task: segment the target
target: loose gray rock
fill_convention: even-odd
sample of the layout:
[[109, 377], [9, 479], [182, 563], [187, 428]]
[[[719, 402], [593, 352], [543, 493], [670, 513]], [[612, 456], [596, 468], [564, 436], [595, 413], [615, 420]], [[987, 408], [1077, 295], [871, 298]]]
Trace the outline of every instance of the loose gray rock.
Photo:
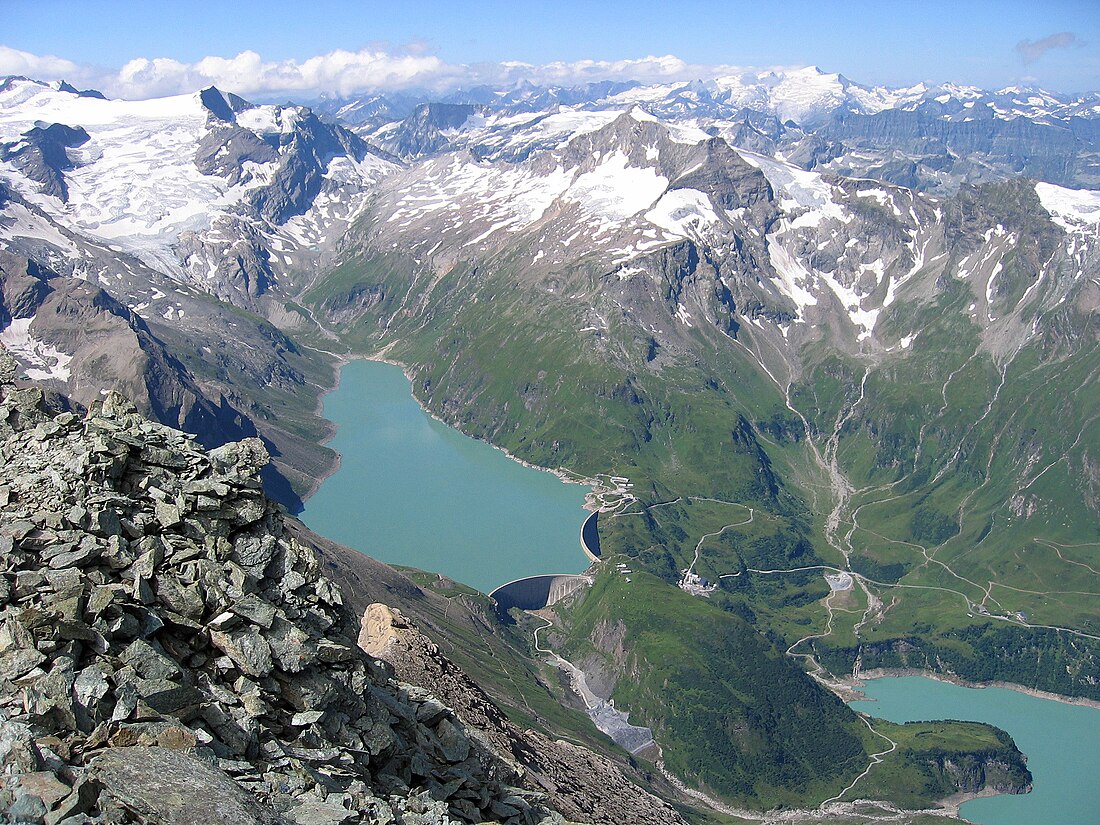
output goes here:
[[262, 806], [224, 772], [189, 754], [157, 747], [111, 748], [93, 759], [88, 768], [88, 776], [102, 786], [102, 792], [117, 800], [121, 806], [147, 821], [165, 825], [281, 825], [284, 821], [271, 810]]
[[301, 544], [285, 526], [281, 509], [264, 497], [257, 474], [269, 457], [260, 439], [249, 439], [208, 453], [183, 433], [146, 421], [123, 396], [110, 392], [85, 417], [51, 412], [41, 392], [0, 383], [0, 488], [7, 503], [0, 509], [0, 770], [26, 801], [20, 815], [48, 822], [188, 822], [413, 823], [501, 822], [528, 825], [547, 815], [539, 799], [516, 790], [522, 774], [428, 691], [400, 683], [355, 645], [358, 622], [312, 549]]

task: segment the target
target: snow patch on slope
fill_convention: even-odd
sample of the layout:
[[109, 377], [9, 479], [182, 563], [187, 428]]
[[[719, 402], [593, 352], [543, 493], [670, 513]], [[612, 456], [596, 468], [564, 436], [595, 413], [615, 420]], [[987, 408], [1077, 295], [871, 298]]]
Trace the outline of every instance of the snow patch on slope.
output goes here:
[[1042, 205], [1051, 215], [1054, 222], [1069, 232], [1100, 235], [1100, 191], [1071, 189], [1047, 183], [1035, 183], [1035, 189]]
[[[196, 148], [208, 132], [209, 114], [198, 93], [143, 101], [127, 101], [80, 97], [28, 81], [15, 81], [0, 96], [0, 141], [12, 141], [38, 124], [57, 123], [85, 128], [90, 140], [68, 153], [76, 168], [65, 171], [68, 203], [40, 193], [38, 186], [9, 165], [0, 163], [0, 177], [56, 222], [90, 238], [107, 242], [116, 250], [129, 252], [159, 271], [177, 279], [186, 279], [189, 262], [180, 261], [176, 250], [180, 237], [192, 232], [211, 244], [232, 239], [218, 237], [218, 227], [226, 215], [237, 216], [250, 190], [270, 183], [278, 163], [245, 163], [244, 182], [233, 186], [221, 176], [203, 174], [195, 163]], [[287, 226], [274, 227], [261, 220], [241, 218], [259, 226], [260, 233], [272, 241], [271, 233], [282, 235], [292, 249], [311, 248], [331, 237], [334, 226], [348, 223], [362, 210], [363, 200], [354, 196], [396, 167], [372, 154], [359, 161], [339, 156], [330, 160], [324, 173], [325, 185], [308, 212]], [[237, 124], [262, 134], [291, 132], [303, 114], [294, 106], [257, 106], [238, 113]], [[76, 255], [71, 246], [32, 230], [25, 216], [16, 215], [16, 223], [0, 233], [42, 238]]]
[[7, 239], [21, 238], [44, 241], [73, 255], [79, 254], [76, 246], [52, 224], [44, 220], [21, 204], [11, 203], [4, 209], [4, 214], [0, 216], [0, 238]]
[[69, 364], [73, 357], [43, 342], [34, 338], [29, 329], [34, 321], [33, 317], [14, 319], [0, 334], [0, 341], [13, 355], [32, 366], [25, 370], [27, 377], [33, 380], [44, 380], [55, 379], [68, 382], [70, 375]]
[[800, 322], [805, 320], [801, 317], [805, 308], [817, 304], [817, 298], [807, 287], [813, 283], [813, 277], [809, 271], [779, 243], [774, 236], [769, 236], [768, 248], [770, 261], [780, 280], [778, 286], [782, 292], [794, 302]]
[[834, 199], [832, 187], [818, 173], [805, 170], [788, 163], [738, 148], [738, 154], [749, 164], [761, 170], [776, 193], [780, 195], [780, 205], [788, 213], [799, 210], [808, 210], [791, 225], [793, 229], [802, 226], [817, 226], [822, 219], [829, 218], [845, 221], [849, 218], [843, 207]]
[[[404, 227], [429, 217], [436, 212], [465, 217], [469, 222], [488, 221], [493, 227], [492, 231], [507, 228], [512, 231], [518, 231], [539, 220], [554, 202], [568, 187], [573, 175], [559, 166], [544, 175], [535, 174], [518, 166], [501, 166], [455, 157], [445, 162], [434, 162], [428, 175], [414, 181], [396, 201], [396, 208], [385, 221]], [[461, 224], [456, 220], [448, 220], [445, 225], [455, 229]], [[491, 233], [485, 232], [476, 241], [484, 240]]]
[[669, 181], [652, 168], [641, 168], [628, 166], [628, 157], [621, 151], [615, 151], [602, 163], [594, 169], [579, 176], [563, 197], [567, 200], [579, 203], [586, 212], [614, 220], [623, 220], [653, 205], [666, 189]]
[[697, 229], [702, 225], [715, 223], [719, 220], [709, 197], [703, 192], [693, 189], [677, 189], [665, 193], [653, 208], [645, 214], [645, 220], [675, 235], [687, 237], [692, 229]]

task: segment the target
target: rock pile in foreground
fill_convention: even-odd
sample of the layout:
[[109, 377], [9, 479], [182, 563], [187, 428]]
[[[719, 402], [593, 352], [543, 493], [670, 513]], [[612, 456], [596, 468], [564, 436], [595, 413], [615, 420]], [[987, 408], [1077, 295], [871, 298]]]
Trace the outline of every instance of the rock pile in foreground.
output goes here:
[[564, 821], [543, 807], [541, 795], [521, 788], [521, 771], [426, 690], [397, 681], [356, 647], [357, 620], [342, 606], [341, 592], [321, 571], [317, 556], [287, 533], [280, 510], [263, 496], [257, 472], [269, 459], [261, 441], [251, 438], [207, 453], [185, 435], [142, 418], [121, 396], [106, 395], [85, 418], [48, 409], [41, 391], [13, 387], [11, 359], [0, 352], [0, 820], [36, 823], [298, 823], [303, 824], [500, 822], [527, 825]]

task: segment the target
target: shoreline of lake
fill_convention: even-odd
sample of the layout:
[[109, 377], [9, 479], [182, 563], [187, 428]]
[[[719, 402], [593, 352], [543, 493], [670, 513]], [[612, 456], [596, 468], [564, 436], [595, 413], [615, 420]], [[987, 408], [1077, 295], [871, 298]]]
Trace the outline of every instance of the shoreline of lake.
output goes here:
[[[332, 393], [340, 388], [343, 368], [349, 363], [360, 358], [348, 356], [338, 356], [328, 352], [336, 359], [333, 367], [334, 379], [330, 386], [316, 385], [320, 390], [314, 405], [313, 414], [323, 422], [325, 433], [318, 443], [322, 447], [326, 446], [336, 437], [337, 427], [335, 423], [324, 416], [325, 399]], [[342, 456], [338, 451], [333, 450], [334, 457], [330, 467], [326, 471], [311, 479], [308, 487], [300, 497], [304, 511], [305, 504], [317, 491], [326, 480], [339, 470], [342, 462]]]
[[917, 676], [943, 683], [976, 690], [981, 690], [990, 688], [1011, 690], [1035, 698], [1053, 701], [1068, 705], [1100, 709], [1100, 702], [1086, 697], [1070, 697], [1009, 682], [1000, 681], [984, 682], [971, 682], [952, 675], [911, 668], [879, 668], [860, 672], [858, 676], [844, 677], [838, 680], [843, 687], [851, 692], [858, 702], [866, 699], [860, 688], [864, 681], [882, 678], [895, 678]]
[[[599, 481], [560, 467], [555, 469], [534, 464], [513, 454], [505, 448], [468, 434], [451, 422], [445, 420], [426, 407], [412, 390], [412, 376], [409, 367], [402, 363], [385, 357], [385, 349], [371, 355], [334, 356], [335, 362], [333, 369], [335, 378], [329, 387], [318, 385], [321, 389], [314, 407], [314, 414], [324, 422], [326, 433], [319, 443], [326, 447], [336, 436], [336, 425], [324, 415], [324, 405], [327, 397], [341, 388], [343, 368], [356, 361], [368, 361], [387, 364], [399, 368], [409, 382], [411, 395], [423, 412], [431, 418], [465, 436], [485, 444], [503, 453], [510, 459], [527, 468], [553, 474], [566, 483], [588, 486], [592, 492], [586, 495], [585, 509], [591, 511], [599, 509], [592, 498], [600, 485]], [[323, 483], [341, 468], [342, 457], [339, 451], [333, 450], [334, 458], [330, 467], [311, 482], [300, 498], [303, 504], [314, 495]]]
[[[382, 356], [366, 356], [350, 360], [367, 360], [391, 365], [400, 368], [410, 386], [410, 395], [427, 416], [466, 437], [487, 445], [501, 452], [511, 460], [527, 468], [549, 473], [556, 476], [565, 483], [578, 484], [595, 489], [598, 484], [597, 480], [588, 478], [563, 468], [551, 468], [531, 463], [515, 455], [508, 450], [487, 440], [469, 434], [453, 423], [444, 419], [425, 406], [416, 395], [413, 386], [413, 378], [410, 368], [400, 362], [388, 359]], [[585, 509], [593, 509], [586, 494]]]
[[1056, 695], [1041, 695], [1012, 686], [983, 686], [980, 691], [964, 682], [908, 669], [866, 671], [859, 675], [864, 698], [850, 704], [853, 710], [898, 724], [921, 720], [948, 719], [981, 722], [1005, 730], [1025, 757], [1034, 780], [1029, 794], [981, 794], [967, 798], [952, 796], [944, 804], [958, 805], [960, 817], [987, 825], [1034, 825], [1037, 821], [1057, 825], [1074, 825], [1093, 820], [1095, 811], [1100, 809], [1100, 788], [1091, 780], [1100, 773], [1100, 721], [1095, 704], [1071, 703]]

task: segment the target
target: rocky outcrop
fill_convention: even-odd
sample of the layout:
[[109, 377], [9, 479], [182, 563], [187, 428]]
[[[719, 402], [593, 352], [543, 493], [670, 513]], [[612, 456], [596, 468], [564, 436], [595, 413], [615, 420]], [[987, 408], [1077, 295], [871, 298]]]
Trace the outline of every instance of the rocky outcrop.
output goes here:
[[98, 90], [92, 89], [81, 90], [64, 80], [61, 80], [58, 84], [58, 91], [67, 92], [75, 95], [79, 97], [91, 98], [105, 100], [106, 98], [104, 94]]
[[1029, 792], [1032, 787], [1030, 772], [1011, 754], [992, 752], [972, 754], [942, 754], [930, 756], [927, 761], [932, 770], [941, 775], [957, 791], [968, 793], [990, 791], [1000, 794], [1020, 794]]
[[468, 104], [424, 103], [417, 106], [413, 113], [406, 118], [395, 128], [379, 140], [380, 147], [396, 156], [406, 159], [414, 159], [437, 153], [449, 147], [451, 141], [445, 132], [460, 128], [469, 117], [484, 111], [484, 107]]
[[182, 232], [173, 248], [180, 260], [185, 261], [192, 281], [206, 280], [205, 290], [225, 302], [262, 314], [264, 307], [258, 298], [268, 292], [276, 282], [276, 276], [272, 268], [272, 255], [266, 248], [259, 232], [246, 221], [231, 217], [221, 217], [215, 222], [220, 234]]
[[10, 163], [28, 178], [39, 184], [41, 192], [67, 202], [68, 190], [63, 173], [76, 167], [66, 150], [81, 146], [89, 140], [89, 134], [82, 128], [55, 123], [44, 126], [37, 126], [24, 133], [19, 141], [8, 144], [0, 144], [0, 160]]
[[340, 589], [322, 574], [318, 557], [286, 531], [281, 510], [263, 496], [257, 474], [269, 458], [261, 441], [251, 438], [207, 452], [184, 434], [146, 420], [120, 396], [111, 392], [84, 417], [50, 411], [41, 391], [11, 385], [17, 367], [0, 349], [0, 773], [0, 808], [10, 820], [33, 822], [176, 822], [343, 823], [562, 822], [541, 805], [544, 796], [522, 787], [523, 772], [427, 690], [398, 681], [355, 647], [356, 618], [344, 608]]
[[674, 825], [685, 822], [672, 807], [629, 780], [611, 760], [580, 747], [513, 724], [483, 690], [452, 662], [400, 612], [382, 604], [372, 604], [364, 612], [358, 641], [360, 648], [390, 665], [398, 678], [424, 686], [445, 704], [454, 708], [459, 718], [483, 733], [496, 750], [508, 754], [526, 768], [523, 780], [526, 788], [547, 794], [552, 805], [568, 817], [594, 823], [645, 825]]
[[114, 389], [135, 400], [141, 412], [161, 422], [195, 434], [208, 447], [257, 434], [251, 422], [221, 395], [212, 400], [188, 370], [152, 332], [145, 321], [106, 291], [87, 281], [61, 277], [34, 261], [0, 250], [0, 332], [18, 320], [25, 324], [26, 342], [17, 354], [30, 375], [54, 380], [56, 389], [62, 389], [79, 405], [90, 405], [106, 389]]
[[308, 109], [298, 110], [293, 130], [278, 135], [281, 160], [273, 172], [270, 184], [254, 190], [249, 197], [250, 204], [263, 219], [272, 224], [281, 225], [294, 216], [303, 214], [310, 209], [324, 182], [324, 173], [334, 157], [343, 156], [358, 161], [370, 154], [383, 154], [348, 130], [322, 121]]
[[278, 151], [253, 132], [235, 125], [220, 124], [220, 128], [211, 128], [198, 143], [195, 158], [196, 166], [202, 174], [223, 176], [231, 186], [249, 182], [253, 178], [245, 172], [245, 163], [266, 164], [278, 160]]
[[224, 93], [212, 85], [199, 92], [199, 99], [205, 109], [209, 112], [208, 116], [225, 123], [235, 123], [236, 114], [252, 108], [252, 104], [240, 97], [231, 93]]

